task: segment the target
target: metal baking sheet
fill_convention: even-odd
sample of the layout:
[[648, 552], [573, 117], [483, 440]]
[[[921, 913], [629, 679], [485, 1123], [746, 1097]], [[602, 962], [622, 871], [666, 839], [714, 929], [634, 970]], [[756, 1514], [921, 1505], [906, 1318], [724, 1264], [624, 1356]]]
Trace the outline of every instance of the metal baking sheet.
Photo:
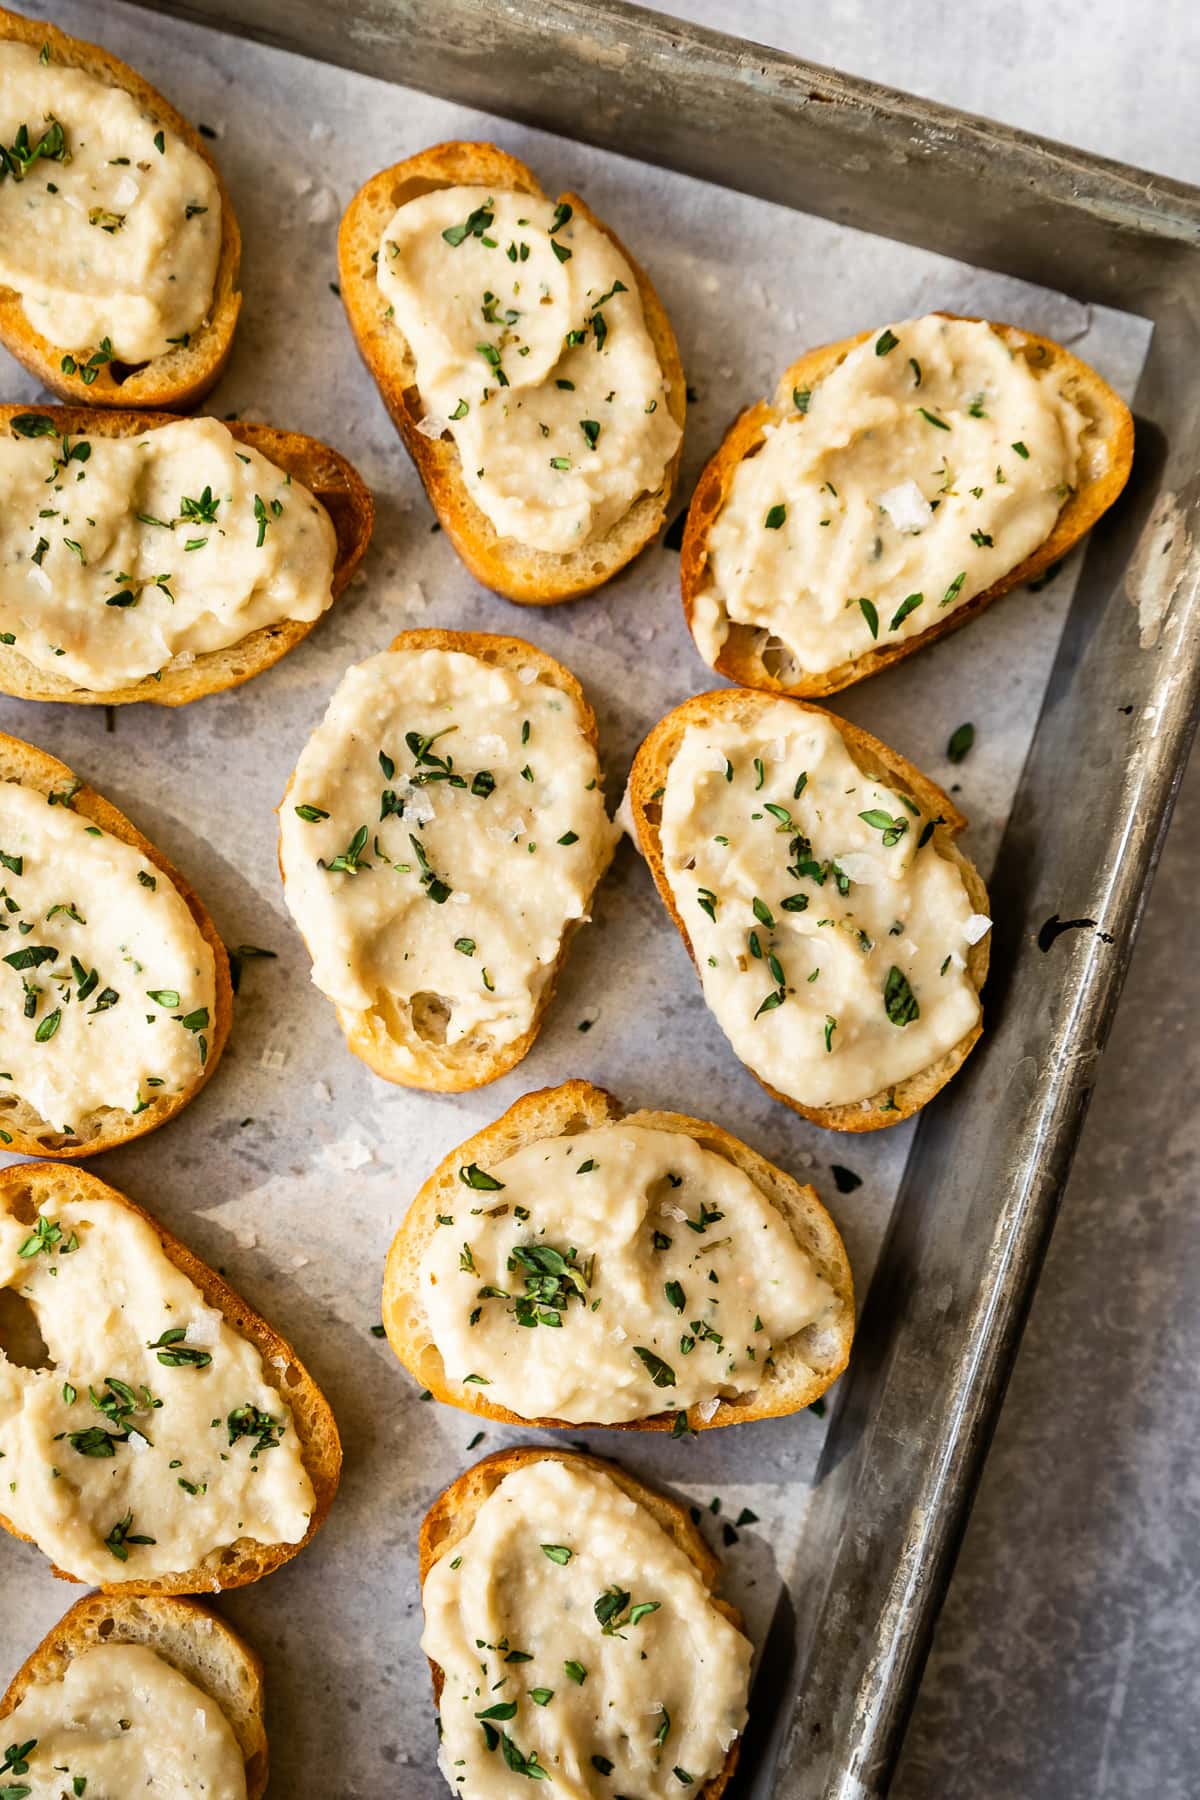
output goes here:
[[[344, 1485], [324, 1532], [296, 1563], [219, 1603], [267, 1662], [274, 1794], [442, 1795], [419, 1634], [415, 1526], [432, 1495], [470, 1460], [471, 1418], [422, 1401], [372, 1328], [385, 1249], [411, 1195], [439, 1156], [527, 1089], [582, 1074], [636, 1103], [706, 1110], [820, 1190], [843, 1228], [865, 1305], [856, 1359], [825, 1424], [811, 1413], [679, 1443], [590, 1432], [588, 1444], [722, 1512], [705, 1518], [763, 1654], [738, 1791], [795, 1800], [882, 1794], [1030, 1292], [1183, 758], [1197, 690], [1196, 407], [1176, 373], [1194, 366], [1200, 205], [1191, 191], [619, 5], [573, 1], [201, 0], [181, 12], [324, 60], [231, 39], [111, 0], [56, 0], [53, 21], [122, 54], [211, 131], [243, 227], [245, 304], [232, 364], [209, 408], [321, 434], [353, 459], [377, 494], [379, 525], [364, 571], [311, 640], [250, 686], [178, 712], [0, 704], [0, 723], [79, 767], [189, 873], [227, 940], [277, 952], [247, 966], [230, 1048], [214, 1083], [165, 1131], [93, 1165], [206, 1255], [294, 1341], [333, 1401], [346, 1445]], [[577, 185], [647, 263], [675, 324], [693, 387], [681, 497], [730, 418], [802, 347], [936, 306], [1016, 320], [1067, 342], [1136, 402], [1140, 450], [1128, 497], [1049, 587], [1011, 597], [965, 631], [841, 698], [843, 707], [949, 785], [972, 820], [967, 848], [991, 875], [996, 927], [985, 1046], [920, 1124], [858, 1140], [825, 1135], [770, 1101], [727, 1051], [644, 871], [626, 845], [579, 940], [538, 1046], [513, 1076], [452, 1100], [389, 1089], [349, 1056], [281, 902], [271, 808], [342, 670], [416, 623], [523, 632], [576, 670], [597, 708], [613, 803], [641, 733], [670, 706], [712, 682], [682, 627], [675, 555], [655, 546], [598, 596], [552, 611], [515, 609], [476, 586], [442, 537], [351, 342], [332, 284], [337, 217], [365, 176], [434, 140], [490, 136], [530, 162], [550, 189]], [[14, 1665], [69, 1601], [36, 1551], [0, 1542], [5, 1646]], [[957, 772], [943, 754], [951, 730], [970, 718], [978, 745]], [[1039, 950], [1038, 929], [1050, 915], [1096, 921]], [[761, 1519], [725, 1548], [720, 1525], [745, 1505]], [[36, 398], [28, 377], [6, 360], [4, 399]], [[541, 1434], [490, 1428], [478, 1451]], [[833, 1163], [863, 1177], [853, 1194], [836, 1192]]]

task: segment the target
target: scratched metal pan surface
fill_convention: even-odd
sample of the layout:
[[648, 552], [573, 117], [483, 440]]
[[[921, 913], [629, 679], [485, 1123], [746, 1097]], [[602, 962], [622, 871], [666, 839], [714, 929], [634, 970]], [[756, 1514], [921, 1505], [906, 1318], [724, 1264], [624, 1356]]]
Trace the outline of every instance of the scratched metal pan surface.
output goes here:
[[[247, 313], [219, 410], [292, 406], [277, 422], [327, 434], [362, 465], [384, 502], [369, 591], [408, 584], [410, 607], [372, 621], [354, 596], [280, 673], [180, 717], [117, 718], [115, 735], [77, 709], [4, 706], [3, 723], [79, 762], [194, 874], [231, 941], [275, 933], [280, 985], [256, 962], [224, 1077], [175, 1126], [99, 1167], [222, 1266], [297, 1343], [333, 1397], [348, 1447], [347, 1481], [323, 1538], [286, 1571], [222, 1602], [267, 1660], [278, 1792], [438, 1794], [423, 1686], [412, 1537], [422, 1505], [473, 1454], [471, 1421], [418, 1402], [371, 1333], [379, 1259], [405, 1202], [433, 1159], [525, 1088], [575, 1072], [606, 1081], [632, 1103], [703, 1105], [680, 1087], [669, 1043], [683, 1031], [713, 1112], [821, 1186], [870, 1280], [857, 1345], [821, 1444], [817, 1420], [770, 1422], [676, 1446], [591, 1433], [592, 1446], [702, 1501], [719, 1488], [768, 1520], [728, 1549], [730, 1577], [763, 1646], [737, 1793], [760, 1800], [857, 1800], [885, 1792], [1075, 1143], [1188, 746], [1200, 687], [1200, 195], [1191, 189], [610, 0], [213, 0], [130, 8], [46, 0], [54, 20], [140, 62], [184, 110], [225, 109], [218, 147], [247, 216]], [[653, 1030], [633, 1038], [605, 1006], [605, 982], [680, 978], [681, 960], [627, 853], [527, 1076], [456, 1106], [382, 1091], [343, 1054], [279, 908], [265, 835], [246, 818], [272, 800], [338, 672], [405, 623], [449, 623], [459, 594], [473, 625], [525, 631], [576, 667], [599, 702], [612, 767], [636, 742], [642, 678], [609, 642], [603, 605], [520, 619], [462, 581], [445, 544], [411, 521], [413, 482], [351, 353], [325, 268], [281, 274], [300, 211], [329, 237], [336, 212], [320, 183], [333, 166], [341, 186], [420, 146], [404, 135], [436, 115], [445, 137], [479, 129], [478, 114], [553, 182], [560, 171], [601, 188], [688, 307], [671, 244], [703, 227], [730, 269], [704, 300], [733, 338], [764, 310], [750, 285], [760, 230], [790, 219], [810, 251], [811, 322], [821, 290], [1001, 304], [999, 297], [1058, 296], [1030, 325], [1078, 317], [1081, 354], [1124, 355], [1121, 319], [1143, 322], [1128, 380], [1139, 440], [1131, 489], [1089, 542], [1072, 594], [1027, 614], [1022, 649], [1012, 603], [845, 700], [863, 722], [905, 721], [937, 667], [983, 707], [988, 684], [1007, 690], [990, 715], [1008, 762], [978, 764], [995, 923], [985, 1045], [913, 1133], [843, 1150], [762, 1099], [723, 1054], [693, 997], [673, 996]], [[700, 371], [695, 449], [711, 449], [725, 418], [807, 343], [844, 332], [764, 344], [737, 366], [737, 389], [706, 399], [725, 371]], [[1, 1544], [9, 1636], [35, 1639], [63, 1605], [31, 1551]], [[612, 607], [676, 607], [674, 559], [654, 549], [610, 595]], [[664, 662], [659, 711], [705, 681], [645, 626], [635, 660]], [[867, 1167], [877, 1215], [868, 1226], [831, 1190], [831, 1161]], [[273, 191], [255, 161], [287, 142], [279, 112], [310, 149]], [[326, 1131], [322, 1108], [346, 1096], [355, 1142]], [[214, 818], [210, 797], [234, 776], [240, 805]], [[665, 197], [658, 239], [636, 194]], [[237, 50], [184, 19], [259, 40]], [[273, 330], [255, 307], [254, 287], [274, 292]], [[630, 934], [667, 961], [636, 965]]]

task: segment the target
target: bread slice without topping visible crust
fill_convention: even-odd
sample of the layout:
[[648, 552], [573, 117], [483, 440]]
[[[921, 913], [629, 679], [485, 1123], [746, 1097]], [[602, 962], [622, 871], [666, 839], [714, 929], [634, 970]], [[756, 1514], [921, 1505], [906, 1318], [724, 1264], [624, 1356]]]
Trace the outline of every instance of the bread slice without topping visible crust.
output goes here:
[[[421, 1303], [420, 1260], [436, 1229], [438, 1214], [445, 1214], [463, 1191], [458, 1172], [472, 1163], [490, 1169], [529, 1143], [619, 1122], [685, 1135], [742, 1170], [784, 1218], [794, 1237], [835, 1293], [836, 1315], [831, 1321], [809, 1326], [772, 1350], [772, 1366], [756, 1390], [721, 1402], [708, 1419], [693, 1405], [688, 1421], [693, 1431], [793, 1413], [815, 1401], [846, 1366], [854, 1330], [854, 1297], [851, 1270], [837, 1229], [812, 1187], [800, 1184], [719, 1126], [676, 1113], [639, 1111], [626, 1115], [613, 1096], [587, 1082], [576, 1080], [521, 1097], [504, 1115], [449, 1154], [419, 1190], [389, 1250], [384, 1278], [382, 1316], [392, 1348], [415, 1379], [438, 1399], [488, 1418], [519, 1425], [582, 1430], [590, 1427], [561, 1419], [523, 1417], [488, 1399], [480, 1387], [450, 1383]], [[679, 1413], [667, 1412], [606, 1427], [633, 1430], [672, 1430]]]
[[[471, 185], [547, 198], [529, 167], [492, 144], [454, 141], [435, 146], [372, 177], [350, 203], [339, 230], [339, 274], [343, 303], [361, 355], [414, 462], [439, 519], [463, 561], [480, 582], [515, 602], [546, 605], [586, 594], [609, 580], [656, 535], [665, 519], [679, 464], [682, 443], [668, 464], [659, 488], [638, 498], [623, 517], [598, 538], [569, 553], [542, 552], [500, 535], [471, 497], [462, 479], [460, 455], [449, 431], [433, 440], [416, 429], [427, 411], [417, 386], [412, 351], [397, 326], [388, 318], [376, 277], [376, 258], [385, 229], [401, 205], [437, 188]], [[668, 386], [667, 406], [682, 432], [686, 410], [686, 389], [676, 341], [665, 311], [648, 277], [614, 233], [573, 192], [560, 196], [584, 219], [606, 235], [631, 265], [652, 343]]]
[[221, 1057], [232, 1021], [232, 994], [227, 953], [202, 902], [172, 865], [118, 810], [89, 787], [81, 784], [68, 766], [23, 740], [0, 733], [0, 781], [11, 781], [46, 794], [69, 795], [72, 809], [126, 844], [132, 845], [158, 868], [183, 899], [214, 957], [215, 1004], [207, 1058], [186, 1092], [155, 1099], [137, 1115], [120, 1108], [104, 1108], [75, 1122], [75, 1133], [70, 1137], [42, 1118], [24, 1100], [9, 1094], [0, 1095], [0, 1129], [4, 1131], [3, 1148], [17, 1154], [77, 1160], [120, 1145], [157, 1128], [175, 1115], [209, 1081]]
[[[780, 698], [745, 689], [725, 689], [698, 695], [678, 706], [651, 730], [636, 755], [630, 775], [628, 795], [639, 842], [660, 895], [694, 962], [695, 952], [666, 875], [660, 839], [661, 795], [672, 761], [690, 725], [702, 726], [720, 716], [751, 726], [762, 709], [776, 705]], [[838, 730], [850, 755], [865, 775], [909, 793], [931, 817], [942, 816], [931, 841], [938, 853], [958, 868], [975, 913], [988, 913], [988, 895], [982, 877], [953, 841], [968, 823], [942, 790], [911, 763], [863, 729], [800, 699], [788, 698], [783, 702], [829, 720]], [[865, 1132], [898, 1124], [924, 1106], [955, 1074], [982, 1033], [978, 1023], [934, 1064], [862, 1101], [822, 1107], [806, 1106], [755, 1076], [769, 1093], [812, 1122], [838, 1131]], [[966, 972], [977, 993], [984, 987], [990, 952], [990, 932], [967, 951]]]
[[245, 1761], [247, 1800], [261, 1800], [267, 1786], [268, 1750], [264, 1719], [263, 1665], [257, 1655], [230, 1626], [206, 1608], [190, 1600], [152, 1596], [138, 1597], [92, 1593], [74, 1604], [21, 1665], [0, 1701], [0, 1723], [14, 1711], [32, 1688], [61, 1682], [74, 1658], [104, 1646], [133, 1645], [148, 1648], [217, 1704], [232, 1730]]
[[[1094, 370], [1049, 338], [1009, 325], [988, 322], [1015, 354], [1021, 355], [1044, 380], [1049, 375], [1090, 422], [1082, 444], [1091, 465], [1062, 507], [1049, 538], [1003, 578], [958, 607], [938, 615], [933, 624], [913, 636], [871, 650], [824, 672], [803, 671], [783, 678], [766, 668], [762, 654], [764, 634], [759, 626], [730, 621], [728, 635], [714, 666], [718, 672], [745, 686], [795, 697], [824, 697], [873, 674], [970, 621], [990, 603], [1017, 586], [1032, 581], [1069, 553], [1120, 495], [1131, 470], [1134, 428], [1128, 407]], [[871, 331], [808, 352], [782, 374], [773, 401], [760, 401], [741, 413], [700, 476], [690, 503], [681, 551], [681, 579], [684, 613], [691, 629], [698, 595], [709, 585], [708, 535], [728, 497], [737, 466], [762, 447], [766, 428], [794, 411], [793, 390], [817, 387], [856, 347], [878, 333]], [[939, 317], [962, 318], [943, 312]]]
[[[173, 707], [239, 685], [274, 664], [308, 635], [326, 614], [310, 621], [283, 620], [259, 628], [227, 648], [200, 654], [188, 666], [172, 668], [113, 689], [91, 690], [33, 665], [15, 647], [0, 645], [0, 690], [23, 699], [111, 705], [142, 701]], [[374, 524], [374, 501], [362, 478], [345, 458], [319, 440], [268, 426], [229, 421], [225, 425], [235, 440], [249, 445], [309, 489], [326, 510], [335, 528], [337, 548], [332, 580], [334, 600], [343, 592], [366, 551]], [[49, 417], [59, 436], [135, 438], [178, 420], [175, 414], [131, 411], [96, 412], [79, 407], [0, 405], [0, 436], [15, 436], [13, 418]]]
[[[536, 1038], [564, 966], [571, 939], [582, 920], [568, 922], [555, 964], [545, 983], [531, 1025], [521, 1037], [499, 1048], [482, 1038], [470, 1038], [448, 1048], [421, 1036], [413, 1025], [410, 1008], [385, 995], [367, 1012], [353, 1012], [340, 1006], [335, 1009], [351, 1050], [384, 1079], [403, 1086], [438, 1092], [462, 1092], [483, 1086], [505, 1075], [525, 1057]], [[460, 652], [505, 669], [535, 666], [541, 679], [569, 696], [577, 707], [584, 736], [594, 750], [598, 742], [595, 715], [577, 679], [562, 664], [521, 638], [483, 633], [428, 629], [402, 632], [389, 644], [390, 651], [433, 650]], [[420, 1060], [416, 1074], [399, 1062], [395, 1053], [397, 1041]], [[294, 770], [279, 808], [287, 805], [296, 779]], [[285, 887], [287, 875], [280, 864]]]
[[129, 93], [152, 119], [166, 127], [207, 163], [216, 177], [221, 203], [222, 237], [210, 310], [201, 328], [191, 334], [190, 342], [142, 365], [109, 364], [101, 367], [91, 385], [61, 369], [63, 357], [80, 349], [79, 345], [54, 345], [34, 330], [25, 315], [18, 294], [0, 285], [0, 343], [48, 388], [65, 400], [93, 407], [191, 409], [214, 386], [228, 361], [242, 298], [238, 287], [241, 253], [241, 237], [228, 191], [201, 135], [139, 74], [102, 48], [66, 34], [53, 25], [0, 8], [0, 40], [37, 46], [48, 44], [53, 60], [64, 67], [76, 68]]
[[[688, 1506], [635, 1479], [618, 1465], [584, 1453], [529, 1446], [503, 1450], [487, 1456], [460, 1475], [434, 1502], [422, 1522], [419, 1537], [419, 1577], [422, 1588], [431, 1568], [466, 1537], [480, 1508], [509, 1473], [541, 1460], [581, 1464], [608, 1477], [627, 1496], [645, 1509], [693, 1564], [717, 1611], [740, 1631], [745, 1631], [739, 1611], [715, 1593], [722, 1566], [692, 1521]], [[698, 1800], [721, 1800], [739, 1759], [741, 1736], [731, 1744], [721, 1771], [694, 1790]], [[445, 1673], [430, 1660], [435, 1702], [440, 1702]]]
[[[301, 1448], [302, 1459], [314, 1490], [314, 1509], [304, 1536], [299, 1542], [265, 1545], [247, 1537], [209, 1554], [199, 1567], [140, 1581], [134, 1576], [103, 1584], [104, 1595], [164, 1595], [215, 1592], [252, 1583], [290, 1560], [310, 1542], [328, 1512], [339, 1483], [342, 1455], [338, 1429], [328, 1402], [288, 1342], [258, 1314], [218, 1274], [125, 1195], [84, 1171], [48, 1163], [14, 1165], [0, 1171], [0, 1210], [24, 1224], [32, 1224], [41, 1207], [64, 1201], [82, 1201], [94, 1207], [115, 1206], [131, 1211], [154, 1229], [169, 1261], [196, 1286], [208, 1307], [220, 1311], [231, 1328], [252, 1344], [262, 1357], [263, 1379], [286, 1401]], [[0, 1525], [26, 1542], [31, 1540], [0, 1513]], [[64, 1580], [78, 1580], [71, 1572], [54, 1567], [54, 1573]]]

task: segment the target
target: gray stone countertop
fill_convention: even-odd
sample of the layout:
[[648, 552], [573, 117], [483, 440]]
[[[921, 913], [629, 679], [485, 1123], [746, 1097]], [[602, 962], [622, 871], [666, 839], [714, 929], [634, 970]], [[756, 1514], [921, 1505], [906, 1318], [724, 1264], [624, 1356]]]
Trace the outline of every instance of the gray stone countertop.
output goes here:
[[[1200, 1127], [1195, 1106], [1200, 978], [1194, 897], [1200, 888], [1200, 771], [1194, 762], [1176, 812], [1032, 1314], [902, 1755], [894, 1800], [1184, 1800], [1200, 1792], [1200, 1404], [1200, 1240], [1194, 1218]], [[964, 8], [929, 0], [889, 8], [851, 0], [679, 0], [665, 10], [769, 43], [822, 63], [1200, 184], [1200, 10], [1192, 0], [1061, 0], [1053, 8], [1028, 0]]]

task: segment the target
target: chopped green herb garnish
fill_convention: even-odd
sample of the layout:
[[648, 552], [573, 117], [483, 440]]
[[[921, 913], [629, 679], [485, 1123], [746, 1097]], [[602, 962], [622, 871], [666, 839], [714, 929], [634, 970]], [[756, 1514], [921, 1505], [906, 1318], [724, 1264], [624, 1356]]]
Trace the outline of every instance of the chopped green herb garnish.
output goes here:
[[961, 763], [972, 748], [975, 740], [975, 728], [973, 723], [966, 722], [955, 729], [947, 744], [947, 757], [954, 764]]
[[888, 1018], [896, 1026], [903, 1027], [920, 1017], [919, 1007], [907, 978], [899, 968], [893, 965], [889, 970], [884, 987], [884, 1003]]

